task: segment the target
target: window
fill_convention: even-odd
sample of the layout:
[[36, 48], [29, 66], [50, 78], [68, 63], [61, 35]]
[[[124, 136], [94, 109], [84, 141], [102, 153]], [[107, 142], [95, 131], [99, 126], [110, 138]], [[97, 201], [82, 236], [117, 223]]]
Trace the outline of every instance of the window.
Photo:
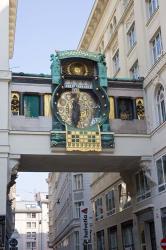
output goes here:
[[103, 218], [103, 213], [102, 202], [102, 198], [98, 198], [95, 202], [95, 214], [96, 220], [99, 220]]
[[135, 23], [133, 24], [132, 25], [127, 34], [128, 40], [129, 50], [133, 48], [136, 43], [136, 36], [135, 27]]
[[151, 196], [150, 186], [148, 182], [147, 178], [143, 172], [144, 171], [141, 171], [137, 173], [135, 177], [136, 179], [136, 190], [137, 194], [136, 197], [138, 202], [147, 198]]
[[30, 95], [24, 95], [24, 116], [29, 117], [38, 117], [40, 114], [40, 96], [38, 95], [32, 95], [28, 94]]
[[77, 250], [81, 249], [79, 247], [80, 244], [79, 239], [79, 231], [75, 231], [74, 233], [75, 237], [75, 249]]
[[27, 228], [31, 228], [31, 222], [27, 222], [27, 224], [26, 222]]
[[104, 239], [104, 230], [100, 230], [102, 231], [98, 231], [97, 234], [97, 250], [105, 250]]
[[31, 232], [27, 232], [27, 238], [31, 238]]
[[139, 68], [138, 61], [136, 61], [133, 65], [130, 70], [130, 75], [132, 79], [138, 79], [139, 77]]
[[128, 98], [118, 98], [118, 118], [120, 118], [122, 120], [130, 120], [134, 119], [133, 110], [133, 100]]
[[131, 198], [128, 191], [127, 190], [126, 184], [125, 183], [121, 183], [118, 187], [119, 199], [119, 210], [121, 211], [126, 208], [130, 206], [131, 204]]
[[36, 228], [36, 222], [32, 222], [32, 228]]
[[149, 17], [149, 19], [158, 8], [159, 7], [158, 0], [147, 0], [148, 13]]
[[32, 218], [36, 218], [36, 213], [33, 213], [31, 214]]
[[31, 242], [32, 244], [32, 249], [35, 248], [36, 248], [36, 242]]
[[166, 104], [164, 92], [164, 88], [161, 84], [159, 88], [158, 87], [156, 102], [157, 100], [157, 104], [158, 120], [159, 124], [164, 123], [162, 122], [166, 121]]
[[31, 249], [36, 248], [36, 242], [32, 241], [34, 242], [26, 242], [27, 249]]
[[80, 218], [80, 214], [81, 216], [80, 211], [80, 207], [83, 206], [84, 206], [84, 202], [82, 201], [78, 202], [75, 202], [75, 218]]
[[31, 248], [31, 242], [26, 242], [26, 245], [28, 249]]
[[36, 240], [36, 232], [32, 232], [32, 238], [35, 238]]
[[27, 218], [31, 218], [31, 213], [27, 213]]
[[158, 180], [158, 188], [159, 192], [160, 192], [166, 189], [166, 155], [162, 156], [159, 160], [156, 161], [157, 168]]
[[113, 58], [113, 69], [115, 75], [119, 70], [120, 68], [119, 61], [119, 49], [115, 54]]
[[134, 250], [134, 246], [133, 235], [133, 226], [132, 224], [128, 224], [130, 225], [122, 226], [122, 230], [123, 244], [124, 249], [127, 249]]
[[152, 52], [153, 64], [155, 64], [158, 59], [159, 59], [162, 54], [162, 45], [161, 32], [159, 31], [154, 37], [151, 41], [151, 48]]
[[112, 227], [114, 228], [108, 228], [108, 242], [109, 250], [118, 250], [117, 237], [117, 231], [116, 227]]
[[27, 213], [27, 218], [36, 218], [36, 213]]
[[114, 190], [111, 190], [110, 192], [106, 194], [106, 207], [107, 215], [111, 215], [115, 213], [115, 205], [114, 194]]
[[83, 174], [77, 174], [79, 175], [74, 175], [74, 180], [75, 190], [78, 190], [83, 189]]
[[166, 207], [164, 208], [162, 208], [161, 211], [161, 216], [162, 226], [163, 234], [163, 238], [166, 238]]

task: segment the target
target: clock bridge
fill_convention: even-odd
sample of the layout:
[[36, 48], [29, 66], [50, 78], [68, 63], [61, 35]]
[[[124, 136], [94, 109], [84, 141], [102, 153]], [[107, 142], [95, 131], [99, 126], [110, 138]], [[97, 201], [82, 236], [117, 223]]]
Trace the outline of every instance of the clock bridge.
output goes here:
[[63, 51], [51, 56], [51, 75], [39, 75], [19, 73], [13, 73], [11, 85], [11, 114], [9, 118], [10, 125], [9, 136], [9, 154], [12, 168], [16, 163], [19, 171], [30, 171], [34, 172], [49, 171], [82, 171], [91, 172], [102, 171], [127, 173], [135, 171], [140, 167], [140, 163], [146, 159], [149, 162], [152, 151], [150, 144], [150, 137], [147, 133], [144, 111], [143, 92], [141, 79], [133, 81], [128, 79], [107, 79], [106, 66], [104, 56], [100, 54], [78, 51]]
[[[151, 161], [152, 150], [151, 145], [157, 145], [158, 141], [154, 134], [152, 139], [147, 133], [146, 122], [144, 112], [143, 89], [142, 80], [116, 79], [107, 78], [106, 66], [104, 56], [100, 54], [78, 51], [65, 51], [63, 52], [58, 52], [51, 56], [51, 75], [15, 73], [11, 76], [5, 72], [1, 72], [1, 103], [5, 104], [0, 106], [1, 119], [0, 142], [0, 165], [1, 169], [0, 184], [0, 195], [6, 202], [6, 192], [8, 197], [7, 202], [10, 200], [10, 189], [15, 183], [18, 171], [31, 172], [54, 172], [58, 171], [67, 172], [119, 172], [127, 185], [131, 183], [131, 174], [137, 171], [141, 168], [148, 174], [149, 168]], [[1, 222], [4, 229], [6, 222], [7, 228], [11, 226], [11, 222], [10, 218], [6, 217], [6, 208], [12, 208], [4, 203], [0, 204]], [[153, 139], [155, 143], [150, 144]]]

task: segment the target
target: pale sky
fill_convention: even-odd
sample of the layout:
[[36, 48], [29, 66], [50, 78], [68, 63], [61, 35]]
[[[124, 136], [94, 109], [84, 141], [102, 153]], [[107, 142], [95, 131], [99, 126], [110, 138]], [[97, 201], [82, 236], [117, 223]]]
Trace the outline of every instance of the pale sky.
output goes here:
[[[14, 56], [10, 63], [10, 67], [13, 72], [36, 73], [41, 73], [50, 74], [50, 54], [54, 53], [55, 50], [59, 50], [76, 49], [84, 29], [86, 23], [94, 2], [94, 0], [23, 0], [19, 0], [18, 3], [17, 20], [15, 42]], [[46, 173], [19, 173], [19, 176], [17, 180], [17, 193], [24, 199], [32, 199], [35, 192], [43, 191], [47, 191], [47, 185], [45, 180], [48, 174]]]

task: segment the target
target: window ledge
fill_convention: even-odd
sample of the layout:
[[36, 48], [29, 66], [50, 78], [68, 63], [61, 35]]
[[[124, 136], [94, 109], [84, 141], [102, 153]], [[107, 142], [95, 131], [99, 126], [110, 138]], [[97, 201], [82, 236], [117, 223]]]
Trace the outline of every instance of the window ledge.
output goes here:
[[104, 215], [102, 218], [95, 218], [96, 223], [97, 222], [100, 221], [104, 219]]
[[[165, 185], [165, 189], [161, 191], [158, 190], [158, 195], [163, 195], [161, 194], [166, 193], [166, 183]], [[159, 184], [158, 187], [159, 189]], [[163, 185], [164, 185], [164, 184], [163, 183]], [[161, 185], [160, 184], [160, 186], [161, 186]]]
[[82, 189], [74, 189], [73, 192], [79, 192], [84, 191], [83, 187]]
[[120, 71], [120, 66], [117, 71], [114, 73], [113, 78], [116, 78], [117, 75]]
[[153, 62], [149, 71], [148, 74], [152, 73], [151, 72], [162, 59], [165, 55], [165, 54], [164, 50], [162, 53], [155, 62]]
[[[139, 204], [142, 202], [144, 202], [146, 200], [151, 198], [151, 193], [150, 191], [149, 193], [147, 193], [140, 195], [136, 196], [136, 203]], [[137, 199], [140, 197], [141, 199], [141, 195], [142, 196], [146, 195], [149, 194], [150, 196], [144, 198], [138, 201]]]
[[166, 125], [166, 121], [165, 121], [159, 125], [152, 131], [150, 135], [153, 136], [157, 131], [158, 133], [158, 129], [159, 130]]
[[106, 212], [106, 213], [108, 217], [111, 216], [112, 216], [116, 214], [116, 210], [114, 209], [113, 210], [107, 211]]
[[129, 50], [127, 54], [127, 57], [129, 57], [129, 56], [134, 49], [135, 49], [137, 42], [135, 42], [131, 48]]
[[148, 19], [147, 24], [146, 22], [146, 26], [150, 26], [149, 25], [151, 22], [154, 16], [155, 16], [159, 9], [159, 5], [158, 7]]

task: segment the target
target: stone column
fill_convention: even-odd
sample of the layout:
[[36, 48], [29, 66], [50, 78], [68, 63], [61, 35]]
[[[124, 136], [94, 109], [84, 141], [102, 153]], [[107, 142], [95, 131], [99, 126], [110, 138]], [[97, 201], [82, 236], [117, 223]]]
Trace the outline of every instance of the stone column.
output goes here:
[[5, 246], [6, 232], [6, 213], [7, 209], [6, 204], [7, 184], [8, 174], [8, 161], [7, 154], [2, 154], [1, 152], [0, 157], [0, 227], [2, 231], [2, 236], [1, 234], [2, 240], [2, 242], [0, 242], [0, 248], [4, 249], [6, 248], [2, 248]]
[[133, 119], [137, 119], [136, 105], [136, 99], [134, 98], [132, 98], [132, 102], [133, 114]]
[[115, 119], [118, 119], [118, 112], [119, 114], [118, 109], [118, 97], [114, 97], [115, 111]]
[[40, 96], [40, 116], [44, 116], [44, 94], [42, 93], [38, 96]]
[[141, 243], [140, 241], [139, 228], [138, 219], [136, 214], [133, 214], [133, 238], [134, 242], [135, 250], [140, 250]]
[[20, 107], [19, 111], [21, 116], [25, 115], [24, 114], [24, 93], [22, 92], [18, 93], [20, 94]]

